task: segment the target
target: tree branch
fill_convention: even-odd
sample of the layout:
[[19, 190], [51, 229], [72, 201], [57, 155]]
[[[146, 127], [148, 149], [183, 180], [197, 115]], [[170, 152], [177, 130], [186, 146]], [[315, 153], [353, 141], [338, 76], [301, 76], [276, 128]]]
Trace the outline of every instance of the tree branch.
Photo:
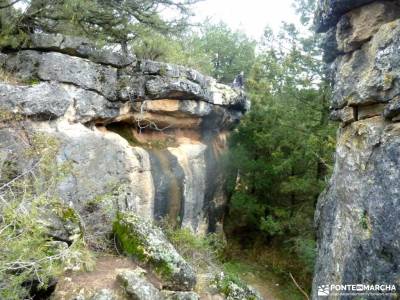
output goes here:
[[4, 9], [12, 6], [21, 1], [22, 0], [16, 0], [8, 4], [4, 5], [0, 5], [0, 9]]
[[296, 281], [291, 273], [289, 271], [289, 274], [291, 278], [295, 285], [299, 290], [305, 297], [307, 300], [311, 300], [310, 299], [308, 295], [299, 285]]

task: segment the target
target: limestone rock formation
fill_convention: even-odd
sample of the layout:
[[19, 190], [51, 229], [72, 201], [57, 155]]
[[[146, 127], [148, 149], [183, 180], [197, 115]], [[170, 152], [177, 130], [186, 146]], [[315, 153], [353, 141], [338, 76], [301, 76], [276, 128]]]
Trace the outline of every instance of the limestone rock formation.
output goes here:
[[[57, 161], [71, 164], [73, 170], [60, 184], [58, 189], [63, 201], [77, 210], [82, 217], [86, 231], [93, 234], [88, 237], [89, 243], [100, 244], [97, 239], [110, 233], [113, 219], [118, 211], [132, 211], [149, 220], [166, 218], [172, 223], [186, 227], [197, 233], [220, 230], [226, 198], [219, 159], [226, 146], [226, 137], [249, 107], [249, 102], [242, 91], [217, 83], [214, 79], [188, 68], [152, 61], [138, 61], [134, 56], [123, 54], [120, 50], [110, 45], [100, 48], [85, 39], [54, 34], [37, 33], [33, 35], [22, 49], [5, 48], [0, 57], [0, 68], [11, 80], [0, 83], [0, 112], [11, 113], [24, 121], [24, 129], [44, 132], [57, 138], [61, 143]], [[10, 153], [4, 150], [6, 160], [11, 158]], [[14, 153], [13, 159], [18, 160]]]
[[[338, 136], [334, 172], [326, 190], [319, 199], [315, 218], [318, 229], [318, 252], [313, 287], [313, 299], [319, 299], [317, 293], [318, 286], [336, 284], [382, 284], [395, 285], [400, 290], [400, 230], [398, 223], [400, 212], [400, 140], [399, 105], [400, 79], [399, 75], [400, 17], [400, 4], [396, 1], [321, 1], [316, 20], [319, 30], [330, 32], [326, 35], [332, 40], [325, 44], [326, 57], [330, 57], [333, 87], [332, 108], [332, 118], [341, 122]], [[330, 295], [331, 299], [350, 299], [350, 297]], [[381, 299], [391, 299], [389, 294]], [[377, 299], [371, 296], [366, 299]]]

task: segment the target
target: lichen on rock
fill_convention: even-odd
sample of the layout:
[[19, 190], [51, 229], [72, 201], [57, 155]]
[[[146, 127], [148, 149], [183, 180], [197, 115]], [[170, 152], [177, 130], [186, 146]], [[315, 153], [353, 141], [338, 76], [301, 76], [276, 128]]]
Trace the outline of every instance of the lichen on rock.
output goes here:
[[117, 279], [123, 287], [123, 288], [131, 299], [138, 300], [162, 300], [163, 298], [161, 294], [156, 287], [155, 287], [144, 277], [145, 270], [138, 267], [134, 270], [127, 269], [123, 270], [120, 270], [117, 276]]

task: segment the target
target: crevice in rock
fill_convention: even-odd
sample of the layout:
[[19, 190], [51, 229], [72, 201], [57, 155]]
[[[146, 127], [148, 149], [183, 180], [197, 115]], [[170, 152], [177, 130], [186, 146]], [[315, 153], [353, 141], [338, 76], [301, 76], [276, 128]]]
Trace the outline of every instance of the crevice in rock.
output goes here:
[[354, 106], [353, 109], [354, 120], [357, 121], [359, 120], [359, 110], [358, 106]]
[[96, 124], [97, 127], [101, 127], [104, 126], [106, 130], [113, 132], [117, 134], [126, 140], [132, 146], [142, 147], [146, 149], [165, 149], [168, 147], [177, 146], [177, 143], [174, 130], [157, 131], [150, 128], [140, 128], [133, 122], [121, 121], [123, 122], [113, 122], [105, 125], [101, 124]]
[[360, 221], [360, 226], [361, 226], [363, 230], [370, 230], [371, 228], [371, 226], [368, 212], [365, 210], [364, 210], [361, 216]]
[[54, 52], [63, 54], [84, 59], [88, 59], [87, 60], [100, 65], [113, 67], [119, 69], [120, 69], [131, 66], [136, 66], [135, 62], [130, 63], [122, 66], [117, 64], [107, 63], [97, 60], [94, 61], [92, 57], [88, 55], [83, 55], [78, 53], [71, 50], [62, 50], [58, 48], [44, 48], [33, 47], [29, 48], [23, 48], [16, 50], [11, 50], [7, 52], [4, 51], [4, 53], [17, 53], [20, 51], [29, 50], [41, 52], [45, 53]]
[[[95, 89], [84, 87], [80, 85], [76, 84], [72, 82], [62, 81], [58, 81], [58, 80], [55, 82], [62, 84], [71, 85], [81, 89], [84, 90], [93, 92], [103, 97], [111, 103], [119, 101], [119, 99], [111, 99], [99, 91]], [[51, 83], [55, 81], [51, 80], [43, 79], [39, 77], [38, 79], [42, 82], [46, 82]], [[122, 101], [120, 102], [124, 102], [126, 101]]]
[[55, 278], [48, 284], [47, 288], [43, 289], [44, 288], [39, 288], [40, 284], [41, 283], [37, 281], [31, 282], [29, 283], [30, 293], [33, 296], [29, 299], [36, 300], [45, 300], [50, 299], [51, 296], [55, 290], [56, 286], [58, 282]]
[[140, 145], [139, 141], [135, 138], [133, 130], [137, 130], [130, 124], [125, 122], [114, 122], [116, 123], [111, 123], [105, 126], [106, 129], [112, 132], [116, 133], [126, 140], [132, 146], [138, 146]]
[[393, 264], [395, 260], [394, 261], [394, 256], [390, 248], [383, 246], [380, 252], [380, 257], [387, 262]]

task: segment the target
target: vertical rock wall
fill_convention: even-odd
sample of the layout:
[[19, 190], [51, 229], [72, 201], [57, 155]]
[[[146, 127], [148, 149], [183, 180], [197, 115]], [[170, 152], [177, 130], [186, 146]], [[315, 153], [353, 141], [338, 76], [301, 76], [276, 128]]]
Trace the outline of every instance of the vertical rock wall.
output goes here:
[[[325, 49], [325, 59], [332, 75], [333, 91], [331, 106], [331, 118], [340, 122], [337, 139], [336, 160], [333, 174], [328, 186], [319, 199], [315, 218], [318, 229], [318, 252], [313, 287], [313, 299], [319, 299], [318, 286], [336, 284], [384, 284], [395, 285], [400, 292], [400, 122], [400, 31], [400, 1], [372, 1], [320, 0], [316, 22], [318, 31], [326, 32]], [[388, 295], [362, 296], [366, 299], [393, 299]], [[330, 295], [329, 299], [352, 299], [356, 296], [338, 296]]]

